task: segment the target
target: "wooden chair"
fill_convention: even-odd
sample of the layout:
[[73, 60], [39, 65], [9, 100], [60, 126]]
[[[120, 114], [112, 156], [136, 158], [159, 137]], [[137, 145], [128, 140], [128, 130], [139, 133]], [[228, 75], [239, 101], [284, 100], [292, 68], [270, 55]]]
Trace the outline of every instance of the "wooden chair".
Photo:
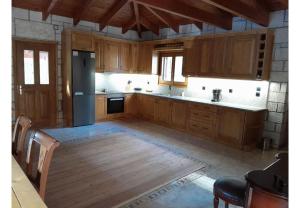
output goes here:
[[[53, 154], [54, 150], [60, 145], [60, 143], [52, 137], [43, 132], [39, 131], [36, 131], [33, 137], [31, 137], [29, 142], [26, 160], [26, 171], [27, 175], [37, 189], [42, 199], [44, 200], [45, 196], [48, 173]], [[34, 177], [33, 170], [33, 165], [35, 161], [37, 161], [37, 164], [36, 173]], [[36, 151], [38, 145], [40, 147], [39, 151], [38, 158], [39, 159], [35, 158], [37, 156]]]
[[232, 178], [220, 178], [215, 181], [214, 186], [213, 193], [214, 191], [214, 208], [218, 208], [219, 203], [219, 199], [222, 199], [225, 203], [225, 208], [228, 208], [230, 204], [243, 207], [245, 206], [246, 191], [247, 185], [246, 186], [246, 181], [242, 181]]
[[16, 159], [19, 164], [23, 163], [22, 162], [23, 154], [24, 150], [24, 146], [26, 135], [28, 131], [31, 126], [31, 120], [28, 118], [24, 116], [19, 116], [16, 121], [14, 128], [12, 140], [12, 153]]

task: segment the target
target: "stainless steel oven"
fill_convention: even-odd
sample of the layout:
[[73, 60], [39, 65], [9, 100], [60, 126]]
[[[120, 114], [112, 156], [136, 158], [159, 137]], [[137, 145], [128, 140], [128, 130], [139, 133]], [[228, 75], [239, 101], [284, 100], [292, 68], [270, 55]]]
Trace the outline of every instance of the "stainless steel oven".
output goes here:
[[112, 95], [114, 96], [108, 96], [107, 101], [107, 114], [119, 113], [123, 113], [124, 111], [124, 96], [116, 95]]

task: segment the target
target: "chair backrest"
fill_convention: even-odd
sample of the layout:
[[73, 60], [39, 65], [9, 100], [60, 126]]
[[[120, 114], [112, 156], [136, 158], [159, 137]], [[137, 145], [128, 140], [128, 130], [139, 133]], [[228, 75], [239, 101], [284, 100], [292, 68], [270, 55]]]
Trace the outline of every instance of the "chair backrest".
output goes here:
[[15, 155], [16, 158], [19, 163], [23, 162], [22, 161], [24, 146], [26, 135], [28, 131], [31, 126], [31, 120], [28, 118], [24, 116], [19, 116], [16, 121], [14, 128], [12, 140], [12, 154]]
[[[54, 150], [60, 145], [60, 143], [52, 137], [45, 133], [39, 130], [34, 133], [33, 137], [31, 137], [29, 141], [27, 154], [26, 161], [26, 171], [27, 175], [31, 180], [37, 188], [42, 199], [44, 200], [45, 196], [48, 173], [53, 154]], [[33, 173], [33, 165], [34, 161], [37, 161], [37, 172], [34, 178]], [[35, 158], [37, 154], [34, 153], [39, 145], [40, 152], [39, 150], [38, 158]]]

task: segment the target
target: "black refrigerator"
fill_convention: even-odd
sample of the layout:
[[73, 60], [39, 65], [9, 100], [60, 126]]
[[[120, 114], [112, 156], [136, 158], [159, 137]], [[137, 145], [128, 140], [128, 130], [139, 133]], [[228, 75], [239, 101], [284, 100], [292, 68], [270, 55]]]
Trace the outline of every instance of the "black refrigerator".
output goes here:
[[78, 126], [89, 125], [95, 123], [95, 53], [82, 51], [72, 50], [72, 82], [73, 104], [73, 126]]

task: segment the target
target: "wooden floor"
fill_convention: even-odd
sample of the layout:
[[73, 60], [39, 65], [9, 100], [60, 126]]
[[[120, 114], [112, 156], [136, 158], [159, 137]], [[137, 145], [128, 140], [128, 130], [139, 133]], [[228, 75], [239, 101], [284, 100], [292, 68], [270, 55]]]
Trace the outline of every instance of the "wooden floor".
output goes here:
[[135, 135], [131, 135], [124, 132], [110, 134], [97, 139], [86, 139], [73, 142], [62, 143], [60, 147], [55, 153], [50, 169], [47, 187], [46, 200], [46, 204], [51, 208], [70, 207], [74, 208], [81, 207], [112, 207], [135, 197], [150, 190], [158, 187], [171, 181], [182, 177], [205, 166], [198, 162], [142, 139]]

